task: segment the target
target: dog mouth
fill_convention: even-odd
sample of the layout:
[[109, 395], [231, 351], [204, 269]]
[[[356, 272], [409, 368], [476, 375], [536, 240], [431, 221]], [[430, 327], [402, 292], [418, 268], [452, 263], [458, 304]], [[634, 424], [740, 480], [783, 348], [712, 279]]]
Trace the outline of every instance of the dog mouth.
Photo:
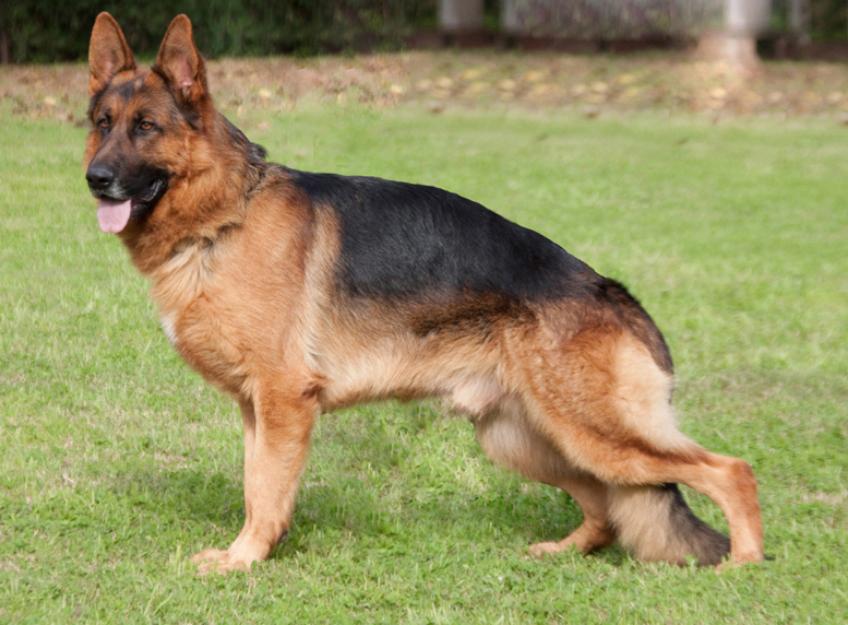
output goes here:
[[154, 179], [137, 195], [129, 197], [115, 197], [108, 195], [96, 195], [97, 203], [97, 214], [99, 226], [103, 232], [116, 234], [124, 230], [131, 219], [138, 219], [146, 217], [167, 189], [167, 179], [163, 177]]

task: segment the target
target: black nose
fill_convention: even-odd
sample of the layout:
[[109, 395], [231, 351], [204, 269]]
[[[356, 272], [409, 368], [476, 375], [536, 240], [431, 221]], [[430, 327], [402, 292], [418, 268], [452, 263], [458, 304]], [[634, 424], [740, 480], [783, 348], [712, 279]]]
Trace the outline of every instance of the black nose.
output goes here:
[[114, 180], [115, 174], [111, 168], [103, 165], [91, 165], [86, 172], [86, 178], [88, 182], [89, 186], [92, 190], [103, 190], [110, 186]]

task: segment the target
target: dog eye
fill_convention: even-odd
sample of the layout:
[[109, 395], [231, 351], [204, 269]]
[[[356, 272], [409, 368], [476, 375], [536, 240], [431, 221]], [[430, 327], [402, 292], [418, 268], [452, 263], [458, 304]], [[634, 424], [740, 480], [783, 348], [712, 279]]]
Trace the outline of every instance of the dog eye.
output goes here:
[[96, 124], [99, 129], [104, 130], [110, 130], [110, 119], [104, 116], [97, 120]]
[[147, 120], [141, 120], [136, 127], [143, 132], [147, 132], [154, 129], [155, 125], [151, 121]]

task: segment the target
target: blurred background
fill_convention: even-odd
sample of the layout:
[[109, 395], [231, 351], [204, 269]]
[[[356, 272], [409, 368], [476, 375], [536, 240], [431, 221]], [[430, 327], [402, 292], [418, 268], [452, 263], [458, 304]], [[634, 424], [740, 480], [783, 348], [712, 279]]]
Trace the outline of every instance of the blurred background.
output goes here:
[[132, 32], [137, 53], [152, 55], [172, 14], [186, 11], [198, 26], [198, 43], [211, 57], [292, 53], [304, 55], [329, 52], [400, 49], [446, 45], [552, 48], [585, 52], [684, 47], [719, 34], [755, 43], [757, 51], [767, 57], [844, 57], [848, 47], [848, 0], [332, 0], [149, 0], [145, 2], [85, 0], [62, 2], [47, 0], [18, 0], [4, 3], [0, 13], [0, 60], [5, 64], [83, 59], [92, 20], [99, 11], [107, 10], [119, 17], [126, 30]]
[[18, 0], [0, 3], [0, 99], [10, 103], [14, 113], [38, 117], [54, 117], [82, 125], [85, 106], [85, 60], [91, 26], [98, 11], [109, 10], [121, 23], [136, 54], [150, 62], [170, 19], [180, 11], [191, 15], [199, 48], [211, 59], [210, 78], [219, 103], [238, 112], [245, 107], [287, 109], [306, 97], [389, 107], [404, 102], [422, 104], [435, 113], [455, 105], [574, 109], [591, 117], [608, 110], [704, 111], [714, 115], [828, 115], [848, 124], [848, 0], [336, 0], [150, 0], [146, 2], [83, 0], [57, 2], [50, 0]]

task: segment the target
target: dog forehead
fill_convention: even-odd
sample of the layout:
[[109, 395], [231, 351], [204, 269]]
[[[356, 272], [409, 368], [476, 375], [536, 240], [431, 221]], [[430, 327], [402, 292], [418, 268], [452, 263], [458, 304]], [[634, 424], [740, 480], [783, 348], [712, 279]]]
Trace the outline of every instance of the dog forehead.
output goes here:
[[112, 79], [100, 95], [103, 100], [110, 99], [119, 99], [128, 102], [143, 84], [146, 72], [141, 72], [134, 70], [127, 70], [119, 73]]
[[108, 107], [113, 115], [121, 115], [142, 108], [149, 110], [161, 110], [169, 113], [174, 107], [173, 99], [169, 95], [166, 86], [160, 77], [153, 72], [142, 71], [132, 73], [126, 72], [122, 75], [118, 75], [92, 103], [94, 108]]

